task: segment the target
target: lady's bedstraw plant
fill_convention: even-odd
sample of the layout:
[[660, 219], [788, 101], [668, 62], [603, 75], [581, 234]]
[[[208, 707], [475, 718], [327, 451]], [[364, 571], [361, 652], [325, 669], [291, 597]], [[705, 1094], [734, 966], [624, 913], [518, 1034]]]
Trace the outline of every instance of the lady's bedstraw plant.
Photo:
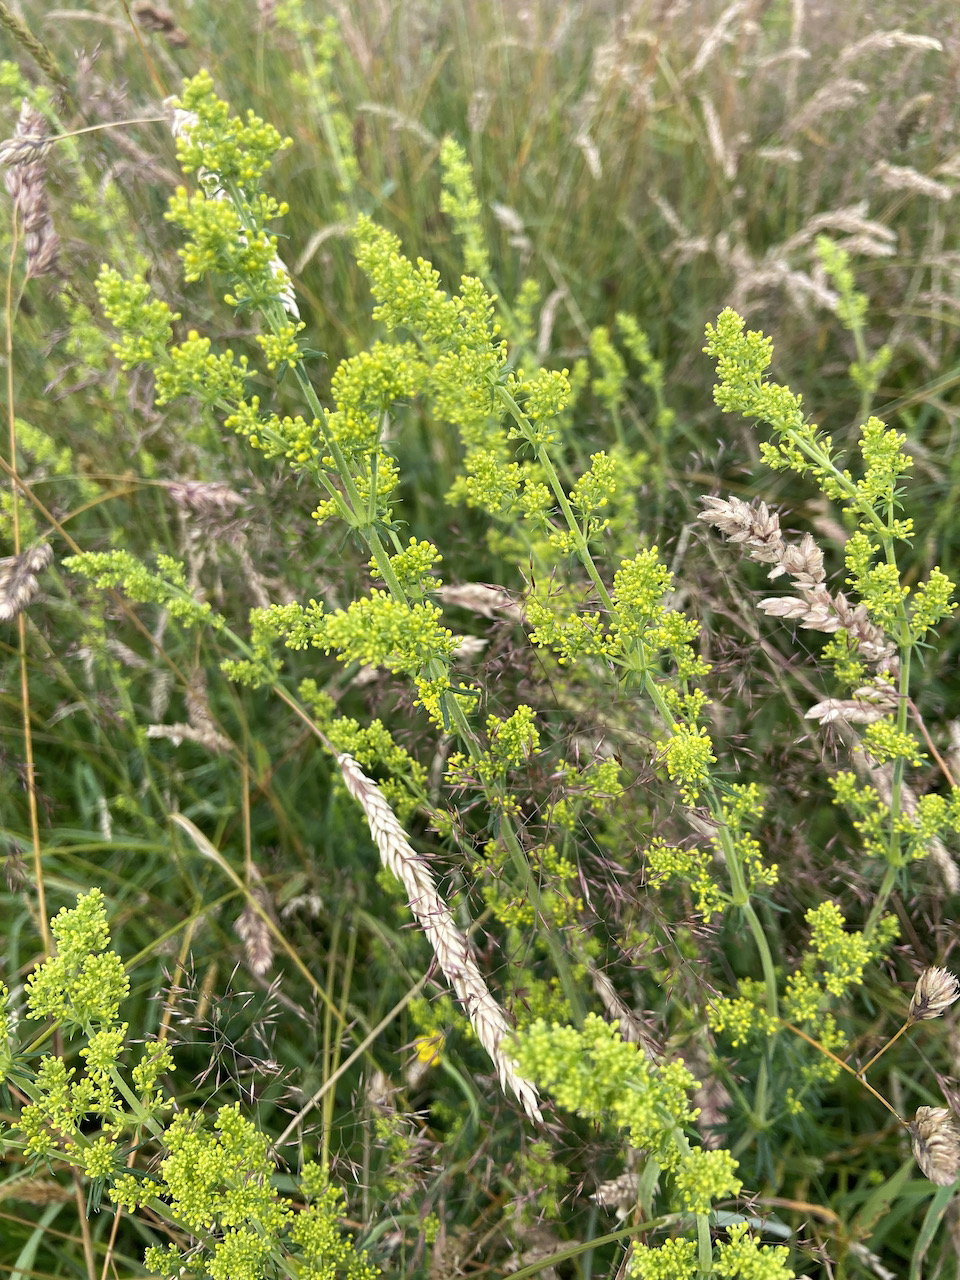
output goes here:
[[[649, 1187], [664, 1170], [673, 1216], [655, 1225], [696, 1223], [696, 1238], [638, 1250], [631, 1265], [636, 1277], [788, 1276], [782, 1251], [761, 1247], [740, 1222], [715, 1252], [710, 1237], [709, 1205], [741, 1188], [730, 1152], [692, 1149], [684, 1132], [692, 1117], [684, 1097], [692, 1078], [680, 1064], [652, 1064], [584, 1009], [580, 984], [593, 959], [573, 926], [584, 905], [572, 894], [547, 903], [520, 830], [509, 775], [540, 748], [533, 710], [476, 723], [480, 688], [453, 673], [458, 639], [443, 623], [437, 547], [400, 536], [397, 465], [384, 444], [391, 419], [415, 396], [460, 433], [464, 467], [449, 496], [503, 524], [539, 574], [526, 606], [531, 639], [564, 666], [616, 672], [624, 696], [649, 701], [657, 715], [656, 764], [687, 807], [704, 811], [694, 829], [713, 831], [694, 851], [653, 840], [648, 859], [655, 878], [692, 878], [704, 917], [739, 912], [757, 949], [762, 980], [740, 994], [764, 1035], [782, 1029], [777, 972], [752, 895], [777, 881], [753, 832], [762, 819], [762, 795], [755, 785], [722, 786], [716, 776], [714, 745], [704, 722], [706, 665], [694, 650], [698, 625], [668, 605], [673, 581], [653, 546], [623, 556], [612, 576], [599, 558], [633, 469], [621, 454], [597, 452], [580, 478], [567, 476], [566, 426], [572, 388], [567, 372], [512, 369], [496, 318], [496, 303], [478, 279], [466, 275], [451, 297], [428, 262], [407, 260], [396, 238], [361, 215], [353, 227], [353, 244], [389, 338], [342, 362], [331, 380], [332, 407], [322, 407], [308, 376], [288, 280], [265, 222], [283, 212], [257, 185], [281, 138], [255, 116], [237, 122], [202, 75], [187, 83], [173, 118], [181, 162], [200, 184], [193, 194], [178, 190], [168, 214], [190, 237], [181, 254], [189, 280], [209, 271], [227, 279], [227, 303], [261, 315], [265, 330], [258, 338], [268, 368], [288, 370], [305, 407], [302, 415], [280, 417], [247, 392], [248, 363], [193, 332], [171, 346], [174, 317], [141, 280], [127, 281], [105, 267], [99, 286], [104, 309], [120, 334], [117, 351], [127, 367], [144, 360], [155, 368], [159, 401], [188, 394], [213, 409], [255, 448], [317, 484], [317, 523], [338, 521], [367, 548], [375, 587], [342, 609], [293, 604], [253, 611], [251, 645], [226, 671], [249, 684], [273, 684], [279, 675], [274, 642], [335, 652], [342, 661], [376, 665], [409, 680], [434, 729], [460, 739], [446, 775], [450, 787], [477, 789], [491, 818], [487, 857], [513, 879], [514, 892], [526, 899], [555, 969], [563, 1014], [581, 1029], [535, 1025], [517, 1040], [516, 1059], [563, 1102], [593, 1120], [606, 1116], [623, 1124], [648, 1153]], [[911, 646], [948, 610], [949, 583], [934, 575], [907, 612], [890, 549], [910, 528], [893, 516], [900, 441], [872, 419], [864, 431], [865, 477], [856, 482], [833, 465], [827, 443], [805, 428], [794, 397], [760, 382], [769, 345], [726, 314], [710, 337], [721, 363], [721, 402], [785, 425], [767, 460], [811, 473], [863, 517], [847, 558], [852, 581], [864, 601], [862, 615], [827, 592], [809, 547], [802, 567], [785, 550], [781, 572], [794, 573], [807, 612], [833, 610], [836, 656], [837, 668], [865, 683], [867, 657], [858, 657], [857, 644], [891, 630], [899, 647], [896, 662], [879, 659], [869, 676], [879, 690], [900, 679], [895, 715], [871, 728], [867, 748], [892, 768], [891, 836], [883, 846], [891, 876], [863, 935], [848, 933], [833, 903], [812, 912], [810, 960], [787, 994], [787, 1012], [798, 1024], [821, 1016], [825, 1000], [854, 984], [891, 935], [879, 916], [894, 879], [933, 816], [931, 803], [918, 802], [916, 822], [903, 810], [902, 766], [918, 752], [907, 733], [905, 696]], [[412, 885], [415, 856], [362, 775], [352, 776], [375, 835]], [[465, 173], [454, 148], [444, 149], [451, 209], [477, 268], [485, 268]], [[772, 1125], [772, 1050], [763, 1049], [750, 1116], [758, 1132]], [[580, 782], [589, 803], [616, 795], [620, 782], [563, 764], [563, 779]], [[134, 570], [110, 557], [75, 557], [74, 566], [114, 585]], [[555, 849], [543, 848], [540, 864], [566, 877], [572, 868]], [[345, 750], [332, 716], [324, 729], [335, 750]], [[431, 815], [439, 830], [452, 833], [454, 824], [436, 808]], [[324, 696], [311, 684], [301, 696], [319, 708]], [[535, 1117], [534, 1093], [512, 1086]], [[717, 855], [727, 870], [724, 884], [713, 873]], [[492, 1053], [500, 1052], [501, 1023], [496, 1024]], [[638, 360], [650, 353], [636, 338]]]
[[913, 798], [906, 785], [906, 769], [919, 765], [925, 755], [910, 728], [910, 677], [914, 651], [955, 608], [954, 585], [938, 567], [911, 592], [901, 581], [896, 549], [911, 538], [912, 520], [900, 517], [900, 485], [912, 462], [902, 450], [905, 439], [873, 416], [861, 427], [859, 479], [839, 464], [830, 438], [805, 418], [800, 397], [765, 378], [772, 356], [772, 342], [757, 332], [744, 333], [744, 320], [728, 309], [707, 330], [707, 352], [717, 360], [716, 401], [721, 408], [770, 424], [774, 440], [759, 445], [767, 465], [811, 478], [826, 496], [857, 518], [857, 527], [845, 546], [846, 581], [859, 603], [827, 588], [822, 554], [808, 534], [795, 546], [783, 540], [776, 517], [738, 502], [709, 499], [702, 518], [748, 548], [751, 558], [774, 564], [768, 576], [792, 578], [796, 594], [765, 599], [759, 607], [769, 615], [798, 620], [802, 626], [833, 635], [825, 651], [845, 696], [820, 703], [807, 714], [812, 718], [865, 725], [857, 752], [866, 760], [874, 781], [862, 786], [853, 772], [840, 772], [833, 781], [836, 800], [852, 809], [867, 852], [887, 864], [868, 920], [866, 935], [873, 933], [899, 875], [910, 861], [925, 855], [931, 841], [947, 830], [960, 831], [960, 791]]
[[[128, 1213], [147, 1208], [152, 1223], [164, 1223], [171, 1243], [146, 1248], [146, 1268], [155, 1275], [207, 1275], [216, 1280], [261, 1280], [262, 1276], [331, 1280], [336, 1276], [373, 1280], [378, 1272], [339, 1229], [343, 1198], [318, 1165], [306, 1164], [300, 1172], [298, 1198], [283, 1197], [273, 1188], [276, 1167], [267, 1137], [234, 1106], [221, 1106], [211, 1126], [202, 1116], [183, 1110], [170, 1119], [171, 1100], [163, 1084], [174, 1066], [170, 1049], [162, 1040], [147, 1043], [128, 1067], [127, 1025], [118, 1019], [130, 985], [122, 962], [111, 946], [102, 893], [95, 889], [50, 921], [58, 952], [30, 975], [25, 988], [25, 1015], [46, 1024], [29, 1045], [15, 1044], [11, 1034], [15, 1020], [7, 988], [0, 988], [0, 1084], [22, 1103], [19, 1119], [1, 1134], [4, 1146], [50, 1168], [75, 1167], [89, 1182], [89, 1208], [98, 1210], [103, 1196]], [[37, 1055], [56, 1029], [70, 1042], [83, 1041], [76, 1054], [82, 1067], [69, 1066], [66, 1054]]]
[[[702, 518], [742, 546], [753, 560], [772, 565], [769, 578], [790, 578], [796, 594], [762, 599], [761, 611], [832, 635], [824, 654], [832, 663], [841, 695], [815, 704], [807, 716], [837, 725], [851, 744], [858, 771], [870, 780], [862, 785], [854, 772], [840, 771], [832, 780], [836, 804], [849, 806], [867, 852], [885, 865], [863, 933], [848, 933], [839, 912], [829, 902], [808, 913], [812, 949], [789, 982], [783, 1012], [792, 1029], [823, 1052], [831, 1065], [804, 1068], [798, 1090], [791, 1087], [786, 1105], [798, 1107], [805, 1087], [850, 1066], [832, 1054], [844, 1041], [831, 1015], [824, 1015], [824, 996], [837, 997], [860, 982], [863, 969], [895, 936], [895, 925], [882, 914], [891, 892], [910, 862], [940, 845], [940, 835], [960, 830], [960, 790], [915, 797], [906, 780], [906, 769], [918, 766], [925, 756], [910, 726], [910, 674], [914, 651], [955, 608], [953, 583], [937, 568], [911, 592], [901, 581], [896, 550], [911, 537], [912, 521], [899, 517], [901, 482], [912, 461], [901, 449], [906, 439], [872, 416], [861, 428], [859, 479], [839, 464], [830, 438], [806, 419], [799, 396], [766, 379], [773, 344], [759, 332], [745, 332], [744, 321], [729, 309], [707, 328], [707, 352], [717, 360], [716, 402], [721, 407], [770, 424], [775, 438], [759, 446], [769, 466], [812, 478], [825, 495], [858, 520], [846, 547], [847, 583], [859, 601], [828, 589], [822, 554], [809, 534], [793, 545], [783, 538], [778, 520], [762, 503], [753, 508], [737, 499], [706, 498]], [[922, 1107], [909, 1127], [918, 1164], [931, 1179], [946, 1186], [956, 1178], [960, 1150], [955, 1123], [945, 1109]], [[711, 1016], [711, 1026], [729, 1035], [735, 1045], [764, 1030], [757, 993], [741, 982], [741, 998], [722, 1002]], [[958, 997], [956, 978], [935, 968], [921, 975], [906, 1023], [889, 1044], [917, 1021], [937, 1016]], [[840, 288], [845, 322], [854, 332], [862, 356], [864, 307], [857, 304], [845, 253], [821, 244], [822, 259]], [[861, 1081], [879, 1053], [857, 1074]], [[777, 1024], [769, 1021], [764, 1034], [773, 1034]], [[863, 726], [859, 742], [852, 726]]]
[[[258, 336], [269, 369], [289, 367], [310, 410], [311, 420], [260, 412], [259, 398], [245, 396], [246, 358], [212, 354], [209, 340], [192, 330], [183, 343], [171, 345], [173, 316], [139, 278], [128, 282], [106, 267], [100, 277], [100, 294], [107, 316], [122, 334], [116, 351], [126, 367], [147, 360], [155, 366], [158, 402], [189, 394], [226, 415], [226, 423], [271, 458], [282, 458], [298, 473], [312, 478], [323, 496], [314, 516], [321, 523], [337, 517], [369, 548], [371, 574], [384, 584], [342, 610], [326, 612], [315, 601], [254, 612], [251, 647], [238, 645], [246, 656], [224, 664], [231, 677], [256, 685], [275, 681], [278, 671], [269, 646], [280, 635], [290, 648], [336, 649], [343, 660], [379, 665], [413, 680], [420, 702], [436, 723], [455, 728], [474, 756], [482, 751], [464, 711], [475, 704], [477, 691], [451, 679], [451, 662], [458, 640], [442, 623], [442, 610], [426, 597], [440, 553], [427, 542], [401, 543], [392, 513], [398, 469], [379, 443], [386, 416], [395, 401], [416, 394], [430, 370], [415, 343], [381, 345], [343, 362], [333, 377], [334, 410], [321, 408], [298, 348], [299, 323], [276, 242], [263, 225], [283, 209], [256, 188], [271, 156], [284, 144], [275, 130], [250, 114], [244, 123], [230, 118], [226, 104], [215, 97], [209, 77], [201, 74], [187, 84], [181, 99], [169, 103], [183, 167], [198, 174], [201, 187], [191, 195], [178, 189], [168, 215], [192, 237], [181, 252], [188, 280], [214, 270], [228, 279], [227, 303], [260, 313], [269, 332]], [[416, 276], [431, 289], [421, 319], [426, 349], [452, 359], [445, 376], [450, 385], [456, 369], [478, 378], [504, 357], [489, 341], [487, 309], [446, 298], [435, 286], [434, 275], [424, 263]], [[118, 552], [76, 557], [69, 563], [102, 585], [122, 586], [137, 599], [158, 598], [144, 594], [144, 579], [162, 595], [158, 578], [128, 564]], [[537, 888], [507, 816], [500, 828], [517, 870], [533, 894]], [[533, 1088], [498, 1060], [500, 1078], [512, 1082], [530, 1116], [538, 1115]], [[572, 996], [575, 988], [558, 945], [553, 949]], [[359, 246], [378, 237], [371, 223], [356, 232]], [[497, 1050], [505, 1028], [480, 1040]], [[217, 621], [222, 638], [234, 639], [222, 619]], [[445, 972], [462, 971], [439, 957]]]
[[[787, 1248], [763, 1246], [750, 1232], [746, 1220], [731, 1225], [727, 1240], [712, 1242], [710, 1212], [713, 1201], [737, 1195], [743, 1183], [736, 1175], [737, 1163], [726, 1149], [707, 1150], [691, 1146], [685, 1133], [698, 1114], [688, 1103], [687, 1094], [697, 1083], [682, 1062], [658, 1064], [647, 1059], [639, 1046], [619, 1037], [617, 1027], [590, 1013], [581, 1030], [538, 1022], [518, 1038], [517, 1056], [520, 1067], [541, 1083], [561, 1106], [594, 1123], [611, 1124], [620, 1129], [631, 1146], [645, 1153], [647, 1171], [636, 1179], [634, 1193], [646, 1220], [641, 1226], [650, 1232], [665, 1226], [676, 1226], [692, 1215], [696, 1222], [696, 1239], [672, 1238], [657, 1248], [636, 1244], [627, 1264], [627, 1275], [637, 1280], [692, 1280], [709, 1274], [753, 1280], [791, 1280], [795, 1273], [787, 1267]], [[660, 1177], [669, 1185], [672, 1212], [656, 1219], [650, 1216], [654, 1185]]]
[[[204, 75], [188, 84], [173, 116], [181, 160], [199, 176], [199, 191], [176, 193], [169, 214], [191, 237], [182, 254], [189, 279], [209, 269], [227, 276], [229, 304], [259, 309], [268, 330], [259, 339], [269, 367], [287, 366], [307, 406], [307, 416], [280, 417], [246, 394], [247, 365], [192, 331], [182, 343], [171, 345], [173, 317], [139, 279], [128, 283], [106, 268], [99, 284], [104, 308], [120, 334], [117, 351], [126, 366], [146, 359], [156, 370], [158, 400], [191, 394], [224, 415], [228, 425], [271, 458], [281, 459], [320, 488], [317, 522], [339, 519], [369, 547], [371, 574], [382, 584], [344, 609], [328, 610], [317, 603], [277, 606], [253, 614], [252, 655], [226, 665], [230, 675], [257, 684], [276, 679], [272, 640], [336, 651], [343, 661], [375, 664], [412, 680], [420, 703], [436, 727], [457, 733], [462, 749], [449, 760], [449, 782], [478, 787], [493, 817], [493, 850], [531, 906], [558, 976], [567, 1015], [582, 1016], [579, 985], [589, 960], [570, 925], [583, 908], [576, 900], [545, 902], [516, 827], [508, 774], [538, 748], [530, 709], [487, 721], [486, 742], [471, 720], [479, 690], [450, 674], [458, 640], [444, 625], [437, 603], [439, 551], [428, 542], [401, 541], [395, 508], [398, 474], [381, 438], [396, 404], [418, 395], [461, 433], [465, 468], [452, 496], [526, 531], [525, 543], [544, 566], [581, 565], [597, 601], [593, 613], [571, 607], [566, 594], [534, 596], [527, 607], [533, 640], [566, 664], [588, 659], [622, 670], [625, 687], [650, 698], [662, 718], [662, 769], [688, 805], [706, 804], [716, 821], [716, 844], [730, 866], [731, 890], [716, 890], [715, 908], [733, 905], [745, 914], [761, 953], [771, 1012], [776, 1010], [776, 981], [769, 949], [749, 897], [754, 884], [772, 880], [747, 829], [760, 810], [753, 791], [722, 800], [711, 779], [712, 743], [700, 719], [706, 697], [696, 684], [707, 669], [693, 649], [697, 626], [665, 603], [672, 581], [653, 547], [623, 559], [609, 587], [596, 561], [616, 498], [631, 470], [615, 457], [598, 452], [579, 481], [563, 483], [563, 429], [572, 387], [565, 373], [511, 371], [494, 316], [496, 304], [476, 278], [464, 277], [458, 295], [447, 296], [430, 264], [406, 260], [395, 237], [361, 216], [353, 232], [358, 262], [370, 279], [379, 319], [392, 338], [342, 362], [332, 378], [333, 408], [320, 406], [299, 351], [299, 329], [283, 302], [287, 282], [263, 222], [281, 210], [253, 186], [281, 140], [263, 122], [230, 120]], [[697, 1217], [696, 1263], [705, 1275], [714, 1269], [707, 1214], [711, 1200], [739, 1190], [730, 1153], [691, 1150], [682, 1130], [690, 1115], [680, 1095], [692, 1081], [682, 1067], [641, 1069], [630, 1089], [649, 1114], [643, 1133], [657, 1133], [655, 1163], [675, 1174], [677, 1206]], [[736, 1245], [773, 1270], [736, 1269], [730, 1255], [717, 1274], [784, 1275], [779, 1257], [746, 1240], [744, 1226]], [[577, 779], [587, 796], [616, 794], [618, 785], [609, 767]], [[459, 191], [456, 215], [465, 222], [475, 213], [463, 193], [464, 175], [451, 151], [444, 158]], [[74, 565], [103, 581], [122, 582], [102, 557], [76, 557]], [[590, 1022], [591, 1036], [636, 1064], [632, 1047]], [[651, 1251], [640, 1275], [661, 1275], [658, 1251]], [[559, 870], [564, 860], [546, 848], [541, 864]], [[557, 1077], [539, 1053], [548, 1081]]]

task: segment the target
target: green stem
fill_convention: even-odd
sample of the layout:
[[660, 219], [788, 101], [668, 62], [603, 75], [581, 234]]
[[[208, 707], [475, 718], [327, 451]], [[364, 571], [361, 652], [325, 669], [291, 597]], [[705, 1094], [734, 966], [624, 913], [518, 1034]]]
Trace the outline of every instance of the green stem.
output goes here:
[[165, 1131], [163, 1126], [156, 1119], [142, 1104], [124, 1080], [116, 1066], [112, 1066], [109, 1070], [111, 1081], [118, 1094], [122, 1096], [131, 1112], [134, 1123], [147, 1129], [154, 1138], [161, 1139]]
[[874, 901], [863, 931], [866, 938], [871, 937], [884, 910], [897, 880], [898, 868], [888, 865], [884, 873], [883, 879]]
[[705, 1276], [713, 1274], [713, 1247], [710, 1231], [708, 1214], [697, 1214], [698, 1266], [698, 1276]]

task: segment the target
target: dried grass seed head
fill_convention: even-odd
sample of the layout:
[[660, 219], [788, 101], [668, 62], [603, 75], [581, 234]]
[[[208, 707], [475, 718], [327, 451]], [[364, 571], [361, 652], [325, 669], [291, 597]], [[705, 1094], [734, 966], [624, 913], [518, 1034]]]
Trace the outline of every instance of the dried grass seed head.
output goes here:
[[36, 575], [51, 564], [53, 556], [52, 547], [47, 543], [41, 543], [16, 556], [0, 559], [0, 621], [8, 621], [14, 618], [33, 602], [40, 590]]
[[245, 501], [244, 497], [224, 482], [184, 481], [176, 481], [167, 483], [167, 491], [178, 506], [202, 517], [229, 517]]
[[884, 186], [892, 190], [902, 190], [928, 198], [944, 202], [949, 200], [953, 194], [953, 189], [948, 185], [922, 174], [911, 166], [903, 166], [893, 165], [886, 162], [877, 162], [873, 167], [872, 171]]
[[21, 145], [22, 158], [9, 164], [4, 179], [23, 227], [28, 279], [49, 274], [55, 267], [59, 249], [59, 241], [50, 215], [46, 189], [46, 173], [44, 158], [47, 148], [43, 145], [46, 128], [44, 117], [24, 100], [13, 138], [3, 145], [11, 152], [16, 152], [18, 144], [27, 144], [30, 159]]
[[542, 1122], [536, 1086], [520, 1075], [513, 1060], [502, 1046], [512, 1030], [503, 1011], [493, 998], [477, 965], [468, 938], [460, 931], [439, 892], [425, 859], [413, 849], [393, 811], [375, 782], [365, 775], [355, 760], [346, 752], [336, 756], [347, 790], [362, 807], [383, 863], [397, 878], [407, 893], [409, 906], [431, 945], [440, 967], [457, 996], [475, 1031], [478, 1039], [496, 1067], [502, 1089], [516, 1096], [529, 1117], [538, 1123]]
[[591, 1197], [601, 1209], [614, 1211], [619, 1221], [625, 1219], [637, 1207], [640, 1191], [640, 1175], [633, 1172], [626, 1172], [613, 1179], [601, 1184]]
[[750, 558], [763, 563], [780, 564], [785, 550], [785, 544], [780, 531], [778, 515], [770, 512], [765, 503], [749, 504], [734, 496], [727, 499], [705, 496], [700, 499], [706, 508], [697, 518], [715, 526], [730, 541], [744, 545], [749, 551]]
[[950, 1109], [923, 1106], [918, 1108], [914, 1120], [906, 1126], [911, 1136], [913, 1153], [918, 1165], [926, 1177], [939, 1186], [950, 1186], [956, 1181], [960, 1170], [960, 1132]]
[[13, 167], [43, 160], [48, 152], [50, 147], [49, 140], [41, 135], [29, 136], [15, 136], [0, 143], [0, 164]]
[[938, 967], [932, 967], [925, 970], [917, 981], [915, 991], [910, 1003], [908, 1016], [910, 1021], [930, 1020], [938, 1017], [960, 997], [960, 981], [946, 969]]

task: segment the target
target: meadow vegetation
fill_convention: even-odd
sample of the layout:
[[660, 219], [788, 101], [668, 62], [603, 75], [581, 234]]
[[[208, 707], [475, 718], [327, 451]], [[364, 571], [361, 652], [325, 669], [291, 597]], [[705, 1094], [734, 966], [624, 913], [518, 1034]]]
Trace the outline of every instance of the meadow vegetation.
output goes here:
[[60, 10], [0, 4], [6, 423], [0, 466], [3, 862], [0, 912], [0, 1269], [12, 1277], [210, 1276], [222, 1280], [538, 1275], [550, 1280], [954, 1276], [960, 1251], [960, 960], [954, 957], [960, 886], [960, 645], [953, 588], [960, 575], [960, 18], [955, 5], [793, 0], [477, 3], [425, 0], [100, 3]]

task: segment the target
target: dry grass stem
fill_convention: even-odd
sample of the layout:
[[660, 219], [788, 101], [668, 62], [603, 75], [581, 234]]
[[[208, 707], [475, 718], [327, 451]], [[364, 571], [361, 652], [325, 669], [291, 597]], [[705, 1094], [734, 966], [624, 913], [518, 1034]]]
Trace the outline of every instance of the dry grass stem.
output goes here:
[[481, 1043], [496, 1067], [503, 1090], [513, 1092], [530, 1118], [542, 1122], [536, 1087], [519, 1075], [512, 1060], [503, 1050], [502, 1043], [512, 1030], [504, 1014], [494, 1000], [474, 960], [468, 940], [457, 928], [446, 905], [440, 897], [424, 859], [411, 847], [406, 835], [375, 782], [366, 776], [348, 753], [342, 753], [337, 758], [347, 789], [365, 811], [372, 836], [384, 864], [404, 886], [410, 907], [431, 944], [440, 967], [453, 988]]

